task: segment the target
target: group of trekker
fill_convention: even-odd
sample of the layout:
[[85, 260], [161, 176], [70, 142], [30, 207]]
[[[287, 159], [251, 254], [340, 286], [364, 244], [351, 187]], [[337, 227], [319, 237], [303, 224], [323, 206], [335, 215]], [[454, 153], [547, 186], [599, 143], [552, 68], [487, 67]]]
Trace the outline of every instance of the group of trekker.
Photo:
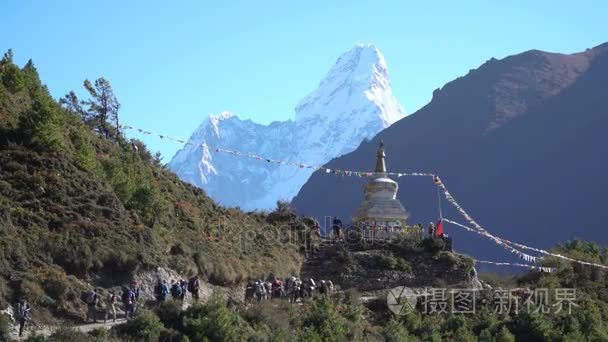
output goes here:
[[141, 288], [137, 282], [133, 281], [128, 286], [124, 285], [120, 291], [110, 290], [108, 295], [104, 298], [101, 297], [101, 289], [95, 289], [82, 293], [81, 299], [87, 304], [87, 312], [85, 322], [91, 321], [97, 324], [98, 316], [97, 308], [101, 307], [104, 313], [103, 318], [104, 324], [110, 316], [116, 323], [117, 315], [117, 309], [120, 302], [122, 304], [126, 319], [134, 317], [136, 310], [137, 312], [140, 295], [142, 291]]
[[194, 276], [187, 281], [185, 280], [171, 280], [170, 286], [167, 280], [163, 280], [159, 279], [157, 284], [154, 289], [154, 293], [157, 305], [159, 306], [168, 299], [169, 295], [174, 301], [184, 301], [188, 292], [191, 293], [194, 303], [199, 301], [200, 282], [198, 276]]
[[[143, 291], [137, 282], [133, 281], [129, 286], [123, 286], [120, 292], [111, 290], [107, 296], [103, 300], [100, 289], [95, 289], [82, 293], [81, 299], [87, 304], [87, 312], [85, 322], [91, 321], [97, 324], [98, 318], [98, 309], [100, 306], [104, 314], [103, 319], [104, 323], [111, 317], [115, 323], [117, 318], [117, 310], [120, 303], [127, 319], [133, 318], [139, 306], [140, 295]], [[187, 280], [172, 280], [170, 287], [166, 280], [159, 280], [154, 289], [154, 294], [158, 305], [162, 304], [169, 296], [176, 301], [184, 301], [188, 292], [192, 295], [193, 301], [197, 302], [199, 299], [200, 284], [198, 275]]]
[[286, 299], [290, 302], [295, 302], [303, 298], [313, 298], [316, 293], [323, 295], [329, 295], [335, 291], [334, 285], [332, 281], [321, 280], [318, 285], [312, 278], [306, 278], [303, 280], [293, 275], [283, 280], [277, 277], [272, 281], [264, 281], [260, 279], [255, 281], [251, 280], [248, 283], [245, 290], [245, 298], [247, 301], [254, 300], [258, 301], [278, 299]]

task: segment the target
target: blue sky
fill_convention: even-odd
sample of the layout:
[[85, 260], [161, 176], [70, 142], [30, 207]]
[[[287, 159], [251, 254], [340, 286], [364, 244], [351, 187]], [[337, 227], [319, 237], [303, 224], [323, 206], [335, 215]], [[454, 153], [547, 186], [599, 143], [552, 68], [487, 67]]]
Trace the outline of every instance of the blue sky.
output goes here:
[[[395, 95], [409, 114], [429, 102], [433, 90], [493, 57], [499, 58], [530, 49], [569, 53], [583, 50], [608, 41], [608, 2], [600, 1], [364, 1], [133, 1], [65, 1], [1, 0], [0, 5], [0, 49], [13, 48], [16, 61], [21, 64], [31, 57], [56, 98], [73, 89], [82, 94], [82, 80], [104, 76], [110, 80], [122, 105], [122, 122], [185, 139], [210, 114], [227, 110], [262, 123], [293, 118], [296, 103], [314, 88], [340, 55], [357, 43], [374, 43], [386, 57]], [[161, 150], [167, 162], [179, 146], [147, 137], [151, 151]]]

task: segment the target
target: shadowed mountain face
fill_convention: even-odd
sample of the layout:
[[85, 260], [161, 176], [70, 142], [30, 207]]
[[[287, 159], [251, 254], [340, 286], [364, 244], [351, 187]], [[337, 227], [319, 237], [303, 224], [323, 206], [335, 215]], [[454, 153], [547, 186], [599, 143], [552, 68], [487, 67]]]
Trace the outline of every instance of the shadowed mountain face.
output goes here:
[[[351, 153], [331, 161], [326, 167], [355, 170], [372, 170], [379, 140], [384, 139], [389, 171], [414, 171], [437, 172], [460, 204], [487, 229], [503, 237], [541, 247], [547, 247], [575, 237], [608, 243], [608, 234], [604, 234], [603, 209], [608, 190], [605, 132], [608, 126], [608, 43], [584, 52], [570, 55], [531, 51], [499, 60], [492, 59], [477, 69], [435, 91], [431, 102], [420, 110], [389, 127]], [[363, 198], [363, 179], [315, 173], [295, 197], [293, 203], [300, 213], [314, 216], [336, 215], [349, 219]], [[412, 215], [409, 224], [425, 223], [438, 218], [436, 189], [430, 179], [402, 177], [399, 181], [399, 198]], [[494, 247], [493, 243], [449, 225], [446, 231], [455, 237], [455, 248], [479, 258], [505, 258], [507, 253]], [[467, 223], [444, 201], [444, 217]]]

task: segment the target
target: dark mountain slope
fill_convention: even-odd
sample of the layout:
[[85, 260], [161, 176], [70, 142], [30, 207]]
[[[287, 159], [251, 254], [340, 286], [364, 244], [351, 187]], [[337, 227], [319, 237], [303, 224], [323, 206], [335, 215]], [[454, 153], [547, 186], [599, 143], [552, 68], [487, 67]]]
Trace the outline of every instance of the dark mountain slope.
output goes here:
[[[424, 171], [437, 172], [462, 205], [491, 230], [504, 236], [542, 246], [547, 246], [575, 236], [607, 243], [608, 239], [601, 232], [602, 213], [599, 207], [608, 191], [608, 183], [602, 176], [608, 166], [605, 154], [604, 132], [608, 125], [608, 102], [606, 98], [608, 86], [608, 43], [582, 53], [567, 55], [530, 51], [500, 60], [490, 60], [479, 68], [435, 91], [432, 101], [427, 106], [383, 131], [370, 142], [362, 144], [356, 151], [327, 163], [330, 168], [372, 170], [376, 146], [381, 138], [385, 141], [389, 171]], [[351, 216], [361, 199], [364, 179], [344, 178], [319, 173], [313, 176], [293, 201], [295, 207], [305, 214]], [[399, 178], [399, 197], [412, 214], [411, 224], [437, 219], [437, 203], [434, 185], [428, 178]], [[477, 256], [505, 256], [502, 251], [496, 251], [490, 243], [479, 244], [479, 238], [457, 233], [456, 228], [448, 227], [450, 233], [456, 233], [456, 247]], [[446, 215], [462, 221], [455, 212], [448, 209]]]

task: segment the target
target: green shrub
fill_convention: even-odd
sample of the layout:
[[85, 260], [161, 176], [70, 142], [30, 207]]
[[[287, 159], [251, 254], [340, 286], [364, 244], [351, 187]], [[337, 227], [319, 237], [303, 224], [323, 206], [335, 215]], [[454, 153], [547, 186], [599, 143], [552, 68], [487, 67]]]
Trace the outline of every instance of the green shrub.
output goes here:
[[155, 311], [160, 320], [166, 328], [180, 329], [182, 321], [182, 310], [180, 302], [172, 301], [166, 301]]
[[61, 327], [50, 335], [46, 341], [49, 342], [70, 342], [79, 341], [88, 342], [93, 341], [93, 338], [82, 332], [70, 327]]
[[552, 334], [552, 325], [547, 317], [536, 313], [532, 314], [522, 311], [515, 318], [512, 325], [512, 330], [518, 340], [533, 340], [542, 341], [549, 340]]
[[403, 324], [398, 320], [393, 317], [388, 322], [383, 328], [383, 333], [384, 337], [387, 342], [397, 342], [408, 341], [409, 335]]
[[506, 326], [503, 326], [497, 335], [494, 340], [496, 342], [514, 342], [516, 341], [515, 337], [509, 330]]
[[40, 151], [45, 151], [58, 152], [65, 148], [65, 142], [62, 133], [59, 120], [59, 109], [57, 105], [53, 103], [48, 94], [37, 94], [30, 109], [25, 112], [21, 118], [20, 126], [22, 128], [26, 138], [29, 143]]
[[294, 317], [296, 315], [294, 306], [285, 301], [263, 302], [259, 305], [250, 306], [240, 314], [252, 325], [255, 326], [259, 326], [263, 325], [269, 327], [272, 331], [274, 335], [281, 336], [285, 339], [290, 339], [291, 331], [291, 321]]
[[304, 329], [298, 337], [298, 341], [303, 342], [322, 342], [326, 341], [321, 336], [313, 327], [305, 327]]
[[157, 206], [158, 202], [158, 195], [157, 191], [153, 188], [145, 186], [143, 187], [138, 187], [132, 194], [127, 204], [127, 208], [136, 210], [140, 216], [141, 219], [148, 225], [152, 225], [155, 219], [158, 208]]
[[0, 341], [8, 341], [8, 337], [10, 330], [11, 323], [10, 319], [7, 315], [0, 313]]
[[151, 342], [158, 341], [161, 334], [165, 329], [159, 318], [153, 312], [147, 311], [142, 311], [134, 318], [121, 325], [117, 326], [117, 330], [120, 335], [140, 341]]
[[68, 281], [65, 273], [61, 271], [54, 268], [50, 268], [42, 276], [42, 287], [45, 291], [48, 296], [56, 300], [62, 301], [64, 296], [68, 289]]
[[429, 238], [431, 237], [423, 239], [421, 243], [425, 250], [433, 254], [437, 253], [444, 250], [445, 248], [445, 243], [442, 239], [436, 238]]
[[49, 340], [42, 335], [34, 333], [34, 334], [29, 336], [24, 340], [27, 342], [46, 342]]
[[83, 169], [88, 170], [94, 170], [97, 165], [95, 151], [91, 144], [80, 130], [76, 130], [72, 135], [72, 142], [75, 148], [76, 152], [75, 158], [76, 160], [76, 164]]
[[347, 324], [347, 320], [339, 314], [330, 298], [325, 297], [314, 301], [303, 319], [303, 327], [313, 329], [324, 341], [346, 341], [348, 331]]
[[397, 264], [397, 260], [391, 255], [386, 255], [380, 254], [382, 255], [376, 255], [374, 259], [376, 260], [374, 260], [376, 264], [377, 268], [383, 269], [387, 269], [391, 270], [395, 269]]
[[96, 340], [105, 341], [108, 339], [110, 334], [109, 331], [104, 328], [97, 328], [88, 332], [88, 335], [92, 338]]
[[184, 314], [183, 323], [183, 333], [193, 341], [201, 341], [205, 340], [220, 341], [241, 341], [246, 339], [244, 328], [244, 320], [235, 312], [227, 307], [225, 302], [219, 298], [215, 298], [205, 305], [196, 305], [187, 310]]

